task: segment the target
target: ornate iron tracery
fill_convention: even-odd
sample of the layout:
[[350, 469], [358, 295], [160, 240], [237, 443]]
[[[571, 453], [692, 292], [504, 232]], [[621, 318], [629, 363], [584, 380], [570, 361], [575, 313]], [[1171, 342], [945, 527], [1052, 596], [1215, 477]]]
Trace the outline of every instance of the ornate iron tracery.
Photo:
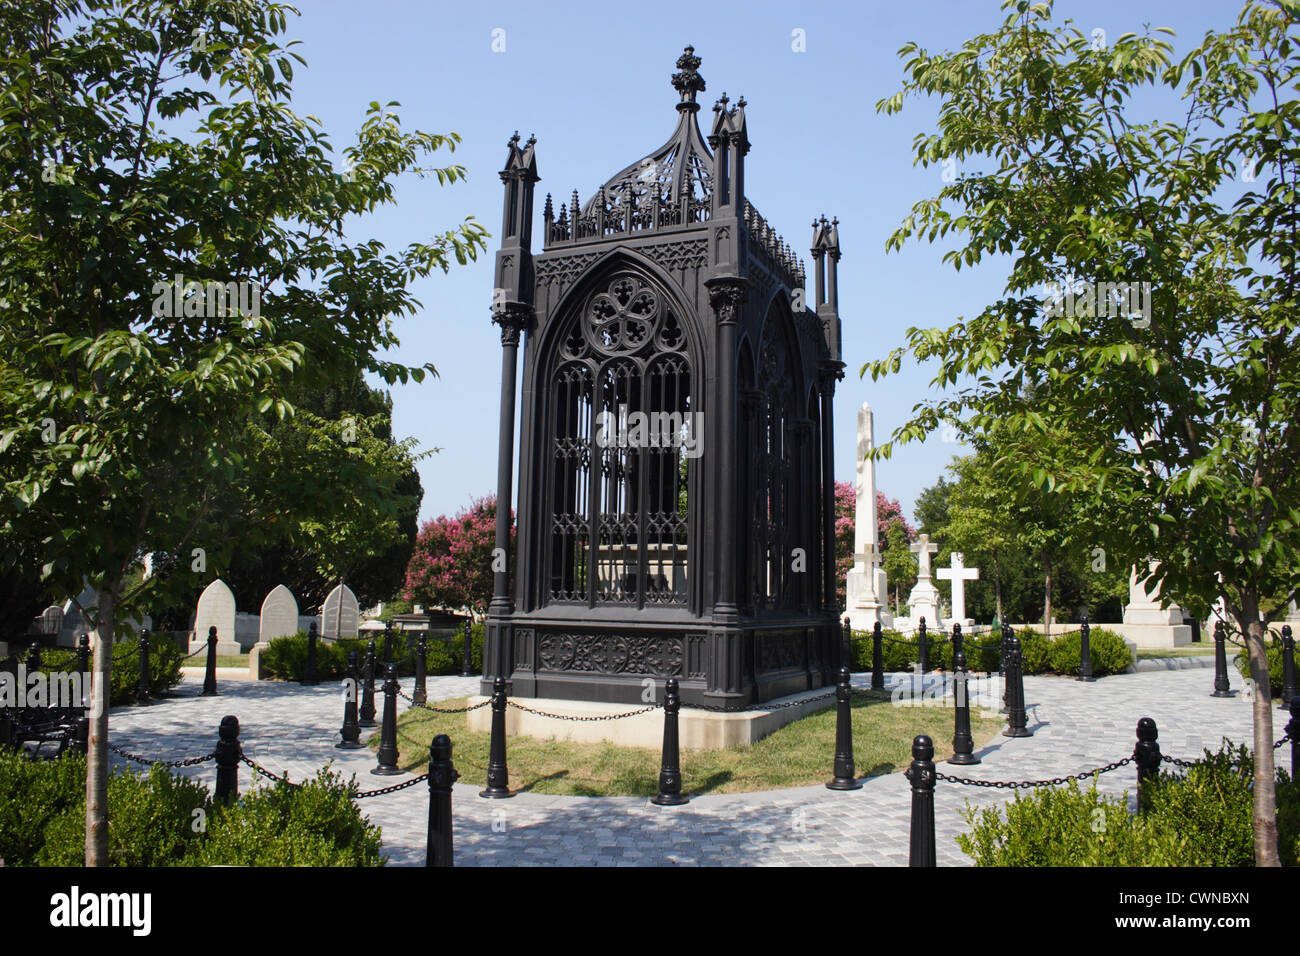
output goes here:
[[625, 269], [610, 276], [573, 311], [558, 335], [560, 359], [551, 378], [554, 463], [549, 580], [550, 601], [637, 605], [686, 603], [689, 578], [688, 531], [691, 443], [700, 439], [692, 401], [692, 377], [686, 335], [665, 294], [640, 273]]

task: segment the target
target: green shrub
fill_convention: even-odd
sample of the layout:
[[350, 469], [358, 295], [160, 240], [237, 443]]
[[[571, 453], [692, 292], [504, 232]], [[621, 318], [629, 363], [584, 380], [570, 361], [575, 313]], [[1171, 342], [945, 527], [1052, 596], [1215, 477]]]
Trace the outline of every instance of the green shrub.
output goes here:
[[[1016, 632], [1021, 643], [1024, 674], [1055, 673], [1070, 676], [1077, 675], [1080, 650], [1080, 636], [1076, 633], [1049, 639], [1032, 628]], [[1097, 627], [1090, 633], [1090, 653], [1095, 677], [1124, 672], [1132, 662], [1130, 652], [1120, 635]], [[968, 670], [988, 673], [1000, 670], [1001, 636], [996, 630], [964, 638], [963, 645]], [[915, 635], [905, 636], [895, 631], [883, 630], [882, 667], [885, 672], [913, 670], [919, 656]], [[858, 672], [871, 671], [872, 640], [870, 632], [855, 632], [853, 669]], [[950, 670], [954, 664], [950, 631], [942, 643], [930, 643], [929, 662], [932, 668]]]
[[1027, 674], [1040, 674], [1048, 672], [1050, 668], [1051, 640], [1032, 628], [1022, 630], [1016, 631], [1016, 636], [1020, 641], [1022, 656], [1022, 673]]
[[[109, 830], [109, 860], [115, 866], [158, 866], [181, 865], [188, 851], [199, 842], [202, 823], [211, 812], [209, 792], [201, 783], [174, 774], [161, 767], [153, 767], [146, 776], [125, 772], [112, 773], [108, 782]], [[51, 821], [45, 831], [44, 845], [36, 857], [36, 865], [74, 867], [83, 865], [85, 849], [85, 812], [83, 779], [83, 799]]]
[[[1027, 795], [1018, 794], [1012, 804], [977, 811], [968, 806], [964, 816], [973, 829], [957, 838], [958, 846], [980, 866], [1244, 866], [1253, 863], [1252, 792], [1253, 762], [1250, 750], [1225, 743], [1218, 753], [1207, 753], [1182, 775], [1163, 773], [1153, 785], [1147, 811], [1135, 815], [1128, 812], [1127, 797], [1106, 797], [1097, 793], [1094, 785], [1084, 792], [1073, 780], [1066, 788], [1040, 788]], [[1294, 866], [1300, 825], [1300, 794], [1285, 773], [1278, 773], [1279, 845], [1284, 861]]]
[[[134, 637], [114, 642], [113, 648], [113, 664], [110, 674], [110, 707], [133, 703], [139, 675], [139, 639]], [[164, 638], [151, 640], [149, 655], [149, 687], [151, 695], [159, 698], [182, 681], [181, 670], [183, 655], [172, 640]], [[48, 673], [76, 671], [76, 651], [65, 649], [50, 649], [42, 652], [42, 670]]]
[[[295, 634], [274, 639], [262, 653], [260, 660], [264, 674], [269, 677], [301, 682], [305, 673], [308, 649], [308, 632], [300, 631]], [[316, 666], [318, 679], [323, 681], [340, 680], [346, 675], [346, 652], [343, 641], [334, 642], [318, 638], [316, 646]]]
[[[293, 865], [364, 866], [382, 865], [380, 829], [366, 821], [353, 797], [358, 789], [355, 779], [345, 784], [337, 773], [327, 767], [298, 789], [283, 783], [251, 790], [230, 807], [214, 807], [206, 786], [155, 766], [146, 776], [117, 770], [108, 779], [109, 861], [114, 866], [226, 865], [287, 866]], [[73, 752], [52, 761], [27, 761], [15, 752], [0, 749], [0, 857], [7, 866], [41, 865], [80, 866], [84, 858], [85, 761]]]
[[[1280, 696], [1282, 686], [1283, 668], [1282, 661], [1283, 643], [1275, 634], [1270, 641], [1265, 642], [1266, 657], [1269, 673], [1269, 679], [1271, 696], [1276, 697]], [[1240, 648], [1234, 661], [1234, 666], [1244, 681], [1250, 679], [1247, 649]]]
[[206, 839], [196, 844], [184, 861], [185, 865], [204, 866], [225, 865], [250, 866], [381, 866], [381, 829], [365, 820], [353, 798], [358, 790], [355, 778], [344, 784], [342, 776], [327, 766], [298, 788], [283, 782], [251, 791], [230, 808], [216, 807], [210, 820]]
[[[376, 645], [376, 678], [383, 679], [384, 632], [375, 632], [375, 637], [344, 638], [337, 641], [317, 640], [317, 677], [322, 681], [343, 679], [346, 675], [347, 657], [350, 652], [357, 652], [359, 666], [363, 666], [368, 643], [373, 639]], [[269, 677], [300, 682], [305, 672], [308, 637], [306, 631], [273, 640], [262, 656], [264, 671]], [[426, 674], [430, 676], [462, 673], [464, 642], [463, 632], [458, 631], [451, 640], [451, 651], [443, 638], [431, 637], [426, 644]], [[413, 677], [415, 666], [416, 637], [395, 630], [393, 644], [393, 657], [399, 677]], [[484, 623], [474, 623], [471, 633], [471, 658], [476, 672], [481, 672], [484, 634]]]
[[1124, 673], [1132, 664], [1132, 653], [1127, 643], [1118, 633], [1101, 628], [1095, 628], [1090, 630], [1090, 654], [1094, 675], [1099, 676]]
[[[1094, 627], [1090, 632], [1089, 647], [1093, 675], [1099, 677], [1124, 672], [1131, 665], [1131, 653], [1123, 638], [1111, 631]], [[1076, 675], [1079, 670], [1081, 647], [1081, 636], [1076, 632], [1053, 640], [1049, 655], [1050, 671], [1063, 675]]]
[[84, 807], [85, 764], [78, 754], [67, 753], [55, 761], [29, 761], [17, 752], [0, 746], [0, 857], [7, 866], [33, 865], [44, 841], [44, 833], [49, 823], [70, 808]]

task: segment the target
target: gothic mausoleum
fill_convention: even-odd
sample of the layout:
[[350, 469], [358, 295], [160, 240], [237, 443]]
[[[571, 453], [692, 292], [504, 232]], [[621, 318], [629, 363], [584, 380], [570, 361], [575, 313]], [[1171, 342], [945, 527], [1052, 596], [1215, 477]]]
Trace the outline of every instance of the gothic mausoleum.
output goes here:
[[[512, 138], [502, 179], [505, 189], [501, 247], [496, 257], [493, 321], [500, 326], [503, 352], [497, 501], [512, 502], [516, 408], [519, 399], [517, 539], [512, 568], [498, 565], [487, 627], [483, 693], [502, 675], [512, 696], [628, 703], [641, 701], [646, 679], [678, 678], [684, 704], [732, 709], [832, 684], [841, 661], [834, 564], [833, 396], [843, 372], [837, 297], [838, 225], [822, 217], [813, 223], [814, 298], [806, 298], [804, 265], [745, 195], [745, 167], [750, 147], [744, 101], [721, 97], [713, 107], [706, 137], [699, 126], [700, 60], [688, 46], [671, 81], [679, 96], [675, 127], [666, 143], [621, 169], [585, 198], [545, 196], [540, 250], [532, 244], [537, 142]], [[498, 508], [497, 546], [509, 547], [509, 509]], [[522, 342], [522, 388], [517, 389]]]

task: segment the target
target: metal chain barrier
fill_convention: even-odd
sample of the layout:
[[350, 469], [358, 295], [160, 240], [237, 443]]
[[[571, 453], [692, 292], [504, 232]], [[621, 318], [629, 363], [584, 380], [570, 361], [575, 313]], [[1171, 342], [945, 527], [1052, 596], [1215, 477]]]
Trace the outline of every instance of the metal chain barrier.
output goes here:
[[760, 704], [734, 710], [714, 705], [696, 704], [687, 705], [683, 704], [683, 710], [695, 709], [719, 713], [741, 713], [766, 711], [795, 708], [819, 701], [834, 698], [836, 691], [832, 691], [809, 698], [803, 700], [769, 704]]
[[654, 704], [630, 712], [595, 716], [586, 716], [554, 714], [534, 709], [518, 704], [514, 700], [507, 698], [507, 705], [521, 711], [540, 716], [562, 720], [582, 722], [594, 722], [621, 719], [634, 716], [661, 709], [662, 705]]
[[301, 788], [302, 784], [296, 783], [290, 780], [287, 774], [280, 776], [264, 768], [256, 762], [243, 753], [241, 748], [239, 756], [240, 761], [250, 767], [262, 776], [279, 783], [284, 783], [296, 789]]
[[216, 758], [215, 752], [207, 755], [177, 761], [157, 760], [143, 757], [124, 750], [110, 743], [107, 745], [109, 750], [128, 760], [150, 766], [158, 766], [178, 768], [197, 765]]
[[369, 791], [358, 792], [355, 796], [356, 799], [364, 799], [388, 794], [406, 789], [428, 780], [429, 775], [427, 772], [417, 777], [405, 782], [387, 787]]
[[398, 695], [409, 703], [413, 707], [436, 713], [449, 714], [454, 714], [467, 713], [489, 705], [491, 701], [490, 698], [478, 704], [461, 708], [440, 708], [416, 702], [399, 687], [397, 690]]
[[1029, 789], [1038, 787], [1059, 785], [1074, 780], [1081, 780], [1115, 770], [1133, 762], [1133, 757], [1129, 756], [1099, 768], [1049, 780], [1029, 781], [990, 781], [956, 777], [936, 772], [936, 779], [968, 786], [999, 789]]
[[[407, 781], [389, 786], [367, 791], [361, 791], [354, 795], [354, 799], [365, 799], [385, 795], [407, 789], [428, 780], [429, 773], [424, 773]], [[266, 769], [243, 753], [241, 748], [240, 761], [248, 766], [264, 777], [278, 783], [283, 783], [295, 789], [301, 789], [305, 784], [293, 782], [287, 774], [278, 775]]]

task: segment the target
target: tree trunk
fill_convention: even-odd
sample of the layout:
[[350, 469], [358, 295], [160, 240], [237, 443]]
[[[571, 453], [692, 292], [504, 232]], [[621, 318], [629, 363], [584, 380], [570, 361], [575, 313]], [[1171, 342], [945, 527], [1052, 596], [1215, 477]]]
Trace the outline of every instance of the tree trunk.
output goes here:
[[1270, 678], [1264, 640], [1264, 626], [1259, 617], [1258, 594], [1246, 593], [1243, 597], [1243, 606], [1238, 617], [1248, 655], [1249, 672], [1255, 688], [1253, 704], [1254, 753], [1253, 812], [1255, 861], [1257, 866], [1280, 866], [1277, 844], [1274, 749]]
[[1003, 611], [1002, 593], [1000, 577], [1000, 569], [997, 560], [994, 558], [994, 569], [996, 594], [995, 598], [996, 602], [996, 615], [999, 626], [1004, 622]]
[[108, 718], [112, 659], [116, 612], [116, 596], [112, 593], [100, 593], [92, 668], [91, 712], [87, 753], [86, 782], [85, 866], [109, 866], [107, 786], [109, 768], [108, 745]]
[[1045, 577], [1045, 593], [1043, 623], [1045, 636], [1050, 636], [1051, 632], [1052, 614], [1052, 569], [1050, 560], [1044, 557]]

